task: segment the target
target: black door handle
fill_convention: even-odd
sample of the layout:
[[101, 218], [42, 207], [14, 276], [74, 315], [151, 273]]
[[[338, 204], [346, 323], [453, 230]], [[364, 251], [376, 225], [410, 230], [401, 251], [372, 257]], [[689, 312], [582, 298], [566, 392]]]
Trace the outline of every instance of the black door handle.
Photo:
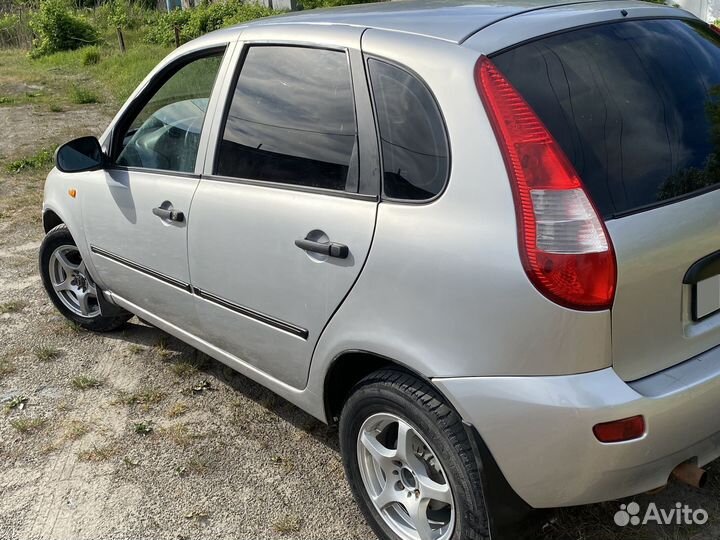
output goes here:
[[295, 245], [300, 248], [306, 251], [322, 254], [331, 257], [343, 259], [347, 258], [349, 254], [349, 250], [348, 246], [342, 244], [330, 242], [331, 243], [323, 243], [305, 239], [295, 240]]
[[166, 209], [161, 207], [157, 207], [152, 209], [153, 214], [163, 219], [178, 222], [184, 222], [184, 216], [183, 212], [175, 210]]

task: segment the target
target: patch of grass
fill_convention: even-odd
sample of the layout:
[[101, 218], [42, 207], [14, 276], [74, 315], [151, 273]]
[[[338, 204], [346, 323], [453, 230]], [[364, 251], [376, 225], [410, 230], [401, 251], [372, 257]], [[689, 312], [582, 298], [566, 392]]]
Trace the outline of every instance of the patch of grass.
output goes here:
[[70, 420], [65, 424], [63, 438], [68, 441], [74, 441], [79, 439], [90, 431], [89, 427], [86, 423], [76, 420]]
[[84, 66], [95, 65], [100, 63], [101, 57], [101, 53], [99, 47], [95, 46], [90, 46], [82, 49], [82, 63]]
[[20, 311], [27, 305], [25, 301], [19, 300], [15, 300], [0, 304], [0, 315], [7, 313], [15, 313]]
[[97, 388], [101, 386], [103, 382], [97, 379], [87, 375], [79, 375], [81, 376], [74, 377], [71, 381], [73, 388], [83, 391], [90, 389]]
[[146, 349], [144, 347], [137, 344], [130, 344], [128, 348], [129, 352], [134, 355], [138, 355], [143, 353]]
[[23, 434], [29, 434], [34, 433], [42, 429], [46, 424], [47, 420], [43, 418], [38, 417], [36, 418], [21, 418], [10, 421], [11, 426], [19, 432]]
[[63, 319], [52, 324], [52, 332], [56, 335], [74, 335], [84, 331], [82, 327], [73, 321], [68, 320], [63, 318]]
[[17, 409], [22, 410], [30, 399], [26, 396], [20, 395], [11, 399], [5, 406], [6, 413], [10, 413], [13, 409]]
[[12, 97], [6, 96], [0, 96], [0, 105], [9, 105], [14, 103], [15, 101]]
[[109, 88], [116, 100], [120, 102], [128, 98], [138, 85], [155, 66], [163, 58], [172, 50], [167, 47], [142, 43], [143, 36], [136, 36], [128, 31], [126, 38], [128, 49], [126, 54], [116, 54], [102, 59], [100, 63], [92, 67], [92, 73], [105, 88]]
[[48, 108], [50, 112], [56, 112], [54, 113], [64, 112], [64, 108], [60, 105], [56, 103], [51, 103]]
[[53, 164], [54, 156], [54, 149], [46, 149], [42, 149], [33, 155], [17, 159], [9, 162], [5, 167], [8, 172], [15, 174], [26, 171], [39, 169], [42, 168], [49, 168]]
[[70, 90], [69, 97], [71, 102], [77, 104], [94, 104], [100, 102], [100, 98], [96, 93], [89, 89], [77, 85], [73, 85]]
[[38, 360], [45, 362], [50, 361], [56, 359], [60, 356], [61, 352], [60, 350], [54, 347], [50, 346], [42, 346], [35, 349], [35, 355]]
[[168, 347], [168, 342], [167, 338], [163, 335], [158, 341], [154, 348], [154, 352], [157, 357], [162, 360], [167, 360], [175, 354], [175, 351], [170, 350]]
[[302, 527], [302, 522], [301, 518], [293, 514], [286, 514], [278, 520], [273, 524], [273, 528], [277, 533], [282, 534], [287, 534], [296, 533], [300, 531]]
[[113, 402], [115, 404], [128, 405], [126, 406], [141, 405], [146, 410], [151, 406], [160, 403], [165, 398], [165, 394], [156, 390], [148, 388], [144, 388], [135, 392], [120, 392], [117, 397]]
[[116, 454], [117, 450], [117, 444], [110, 443], [103, 446], [98, 446], [94, 445], [91, 449], [84, 450], [78, 453], [77, 456], [79, 460], [89, 462], [103, 462], [108, 460]]
[[198, 372], [206, 367], [207, 361], [204, 356], [198, 356], [190, 359], [184, 359], [172, 365], [171, 370], [174, 374], [180, 377], [194, 377]]
[[145, 436], [151, 434], [154, 430], [151, 422], [143, 421], [144, 422], [133, 423], [133, 431], [137, 434]]
[[192, 431], [188, 425], [184, 424], [179, 424], [163, 429], [162, 434], [175, 444], [182, 447], [188, 447], [196, 441], [205, 437], [200, 433]]
[[167, 416], [170, 418], [175, 418], [183, 415], [189, 410], [189, 406], [183, 402], [178, 402], [171, 406], [167, 411]]

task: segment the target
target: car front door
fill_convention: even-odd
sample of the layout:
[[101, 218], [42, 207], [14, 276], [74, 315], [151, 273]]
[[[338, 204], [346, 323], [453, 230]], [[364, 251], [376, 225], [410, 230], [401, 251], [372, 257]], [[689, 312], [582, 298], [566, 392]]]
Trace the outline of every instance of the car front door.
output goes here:
[[304, 387], [314, 346], [324, 327], [358, 278], [372, 242], [377, 204], [378, 149], [359, 48], [361, 29], [324, 27], [283, 29], [290, 41], [276, 42], [272, 30], [261, 27], [242, 31], [241, 64], [229, 84], [227, 104], [218, 108], [218, 123], [211, 138], [218, 143], [213, 158], [209, 158], [193, 202], [189, 239], [190, 271], [204, 338], [230, 355], [239, 364], [235, 367], [258, 370], [295, 388]]
[[111, 163], [105, 170], [96, 172], [96, 181], [88, 182], [87, 193], [82, 194], [84, 223], [96, 279], [114, 294], [168, 322], [191, 328], [196, 320], [187, 261], [187, 228], [191, 218], [189, 212], [192, 198], [198, 184], [204, 154], [201, 143], [205, 114], [211, 101], [213, 87], [222, 63], [225, 46], [189, 54], [172, 63], [158, 74], [129, 106], [114, 126], [109, 151]]

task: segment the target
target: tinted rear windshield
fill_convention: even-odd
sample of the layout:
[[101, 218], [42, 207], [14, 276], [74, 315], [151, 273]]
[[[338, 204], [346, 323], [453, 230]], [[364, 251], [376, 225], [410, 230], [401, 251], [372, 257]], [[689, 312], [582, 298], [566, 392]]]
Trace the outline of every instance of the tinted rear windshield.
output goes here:
[[702, 23], [670, 19], [619, 22], [570, 31], [524, 44], [493, 57], [493, 61], [528, 101], [561, 145], [583, 180], [601, 213], [608, 218], [716, 187], [720, 182], [720, 37]]

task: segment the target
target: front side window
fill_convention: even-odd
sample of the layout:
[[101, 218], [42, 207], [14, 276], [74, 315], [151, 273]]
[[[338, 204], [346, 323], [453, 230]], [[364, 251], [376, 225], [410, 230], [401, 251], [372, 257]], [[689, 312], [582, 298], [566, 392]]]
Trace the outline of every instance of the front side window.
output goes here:
[[449, 163], [449, 150], [443, 121], [435, 101], [426, 86], [410, 73], [400, 68], [378, 60], [370, 59], [368, 64], [381, 141], [383, 168], [383, 190], [386, 197], [410, 200], [426, 200], [434, 197], [442, 191], [447, 180]]
[[351, 78], [346, 52], [290, 46], [263, 46], [250, 47], [245, 57], [230, 104], [216, 160], [215, 175], [336, 190], [344, 190], [357, 185], [357, 134]]
[[160, 86], [122, 132], [119, 151], [115, 163], [120, 166], [145, 168], [190, 173], [194, 171], [204, 119], [212, 90], [222, 58], [222, 52], [210, 56], [202, 57], [184, 65]]

